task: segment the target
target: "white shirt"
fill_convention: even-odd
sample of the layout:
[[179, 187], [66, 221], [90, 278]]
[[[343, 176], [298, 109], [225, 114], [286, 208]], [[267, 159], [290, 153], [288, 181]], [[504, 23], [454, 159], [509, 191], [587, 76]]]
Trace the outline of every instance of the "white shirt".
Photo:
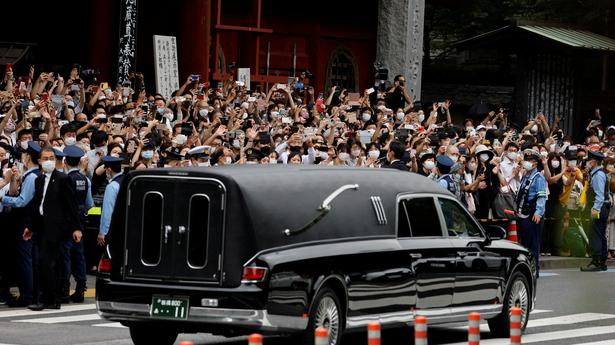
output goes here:
[[45, 200], [46, 194], [47, 188], [48, 190], [48, 186], [50, 179], [50, 175], [52, 174], [44, 174], [43, 176], [45, 177], [43, 193], [40, 205], [39, 206], [39, 212], [42, 217], [43, 215], [43, 205]]
[[[513, 192], [518, 192], [520, 185], [520, 179], [519, 175], [513, 177], [513, 171], [518, 165], [518, 163], [511, 161], [505, 154], [500, 165], [500, 169], [503, 176], [508, 183]], [[507, 189], [507, 187], [503, 187], [503, 189]]]

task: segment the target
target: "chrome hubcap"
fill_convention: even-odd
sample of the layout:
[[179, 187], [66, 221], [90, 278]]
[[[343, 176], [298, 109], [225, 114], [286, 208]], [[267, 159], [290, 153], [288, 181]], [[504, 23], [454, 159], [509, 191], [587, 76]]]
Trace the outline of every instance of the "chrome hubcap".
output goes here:
[[330, 297], [326, 296], [320, 302], [316, 311], [315, 318], [315, 328], [322, 327], [328, 329], [329, 337], [329, 344], [333, 345], [336, 344], [337, 339], [339, 335], [340, 322], [339, 318], [339, 314], [337, 306], [334, 300]]
[[523, 328], [527, 321], [527, 315], [529, 308], [529, 298], [527, 290], [525, 284], [520, 280], [516, 280], [511, 288], [511, 291], [508, 303], [509, 307], [509, 315], [513, 307], [521, 308], [522, 312], [521, 319], [521, 328]]

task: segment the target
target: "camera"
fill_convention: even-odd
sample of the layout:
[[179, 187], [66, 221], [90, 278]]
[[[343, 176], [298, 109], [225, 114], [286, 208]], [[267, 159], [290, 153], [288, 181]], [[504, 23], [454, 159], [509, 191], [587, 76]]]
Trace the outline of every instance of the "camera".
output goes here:
[[227, 124], [228, 126], [229, 118], [228, 116], [221, 116], [220, 118], [220, 122], [221, 124], [226, 126]]
[[388, 80], [388, 73], [389, 73], [388, 69], [383, 67], [382, 63], [378, 62], [376, 62], [373, 64], [375, 71], [375, 79], [380, 80]]

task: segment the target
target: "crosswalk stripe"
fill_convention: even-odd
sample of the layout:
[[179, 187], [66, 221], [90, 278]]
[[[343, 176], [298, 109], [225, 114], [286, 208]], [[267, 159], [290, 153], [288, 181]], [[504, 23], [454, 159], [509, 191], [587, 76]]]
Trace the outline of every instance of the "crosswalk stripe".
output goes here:
[[35, 323], [40, 323], [51, 324], [60, 323], [75, 322], [84, 321], [99, 320], [102, 318], [97, 314], [85, 314], [83, 315], [75, 315], [59, 317], [53, 317], [39, 318], [29, 319], [15, 320], [12, 322]]
[[118, 328], [126, 328], [126, 326], [123, 326], [121, 323], [117, 322], [109, 322], [107, 323], [94, 324], [91, 326], [96, 327], [101, 327]]
[[[577, 314], [573, 314], [555, 317], [544, 318], [536, 319], [535, 320], [530, 318], [527, 328], [532, 328], [556, 325], [567, 325], [586, 322], [597, 321], [615, 318], [615, 314], [586, 313], [581, 313]], [[480, 328], [481, 332], [489, 332], [489, 327], [485, 324], [481, 324]], [[461, 327], [456, 327], [456, 329], [467, 329], [467, 326], [459, 326]]]
[[26, 309], [0, 311], [0, 318], [15, 317], [26, 316], [39, 315], [60, 313], [76, 311], [91, 310], [96, 308], [96, 304], [85, 304], [81, 305], [64, 306], [60, 309], [47, 309], [40, 311], [33, 311]]
[[611, 314], [589, 313], [581, 313], [579, 314], [573, 314], [556, 317], [545, 318], [534, 320], [530, 319], [527, 327], [540, 327], [552, 325], [566, 325], [586, 322], [603, 320], [608, 319], [615, 318], [615, 315]]
[[535, 309], [530, 312], [531, 315], [537, 314], [546, 313], [552, 312], [552, 310], [540, 309]]
[[[523, 344], [544, 342], [572, 338], [601, 335], [615, 333], [615, 326], [599, 326], [597, 327], [592, 327], [549, 332], [530, 334], [526, 334], [522, 336], [522, 342]], [[481, 340], [481, 345], [505, 345], [510, 343], [509, 339], [493, 339]], [[447, 344], [450, 345], [466, 345], [468, 342], [459, 342], [461, 343]]]

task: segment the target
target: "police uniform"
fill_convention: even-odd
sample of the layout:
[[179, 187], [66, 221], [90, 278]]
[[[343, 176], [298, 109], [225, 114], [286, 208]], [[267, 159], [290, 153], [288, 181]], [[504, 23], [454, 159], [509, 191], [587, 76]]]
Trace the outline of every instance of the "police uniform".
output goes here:
[[[25, 228], [25, 221], [30, 209], [39, 207], [33, 201], [35, 190], [35, 182], [40, 174], [38, 165], [25, 171], [21, 177], [21, 184], [18, 195], [14, 197], [6, 196], [2, 197], [2, 203], [3, 207], [12, 207], [12, 215], [15, 219], [17, 226], [13, 229], [15, 238], [17, 242], [16, 275], [18, 285], [20, 293], [20, 297], [14, 301], [9, 301], [9, 306], [18, 307], [23, 307], [37, 301], [38, 297], [38, 287], [35, 280], [37, 275], [35, 271], [38, 254], [38, 247], [34, 241], [25, 241], [22, 236]], [[35, 141], [29, 141], [26, 151], [29, 155], [37, 160], [41, 150], [40, 146]]]
[[161, 151], [159, 155], [160, 155], [161, 161], [165, 166], [170, 164], [169, 163], [172, 161], [181, 161], [184, 157], [179, 153], [175, 151], [171, 151], [163, 150], [165, 151]]
[[[67, 239], [62, 245], [61, 251], [63, 263], [62, 277], [63, 291], [62, 302], [67, 304], [69, 297], [70, 278], [71, 272], [74, 277], [77, 284], [74, 294], [70, 296], [70, 300], [77, 303], [83, 302], [84, 294], [87, 282], [83, 240], [77, 243], [72, 239]], [[63, 152], [67, 158], [67, 163], [70, 160], [72, 164], [66, 164], [71, 167], [67, 172], [74, 192], [78, 210], [81, 229], [85, 229], [87, 212], [93, 205], [93, 201], [90, 181], [85, 175], [81, 173], [74, 163], [78, 163], [81, 158], [85, 154], [83, 150], [74, 145], [65, 147]]]
[[458, 182], [454, 179], [453, 174], [450, 173], [453, 166], [455, 166], [455, 162], [449, 157], [445, 155], [441, 155], [436, 158], [437, 167], [441, 174], [441, 176], [439, 176], [437, 181], [440, 186], [445, 189], [452, 193], [460, 201], [462, 201], [462, 196], [461, 189]]
[[255, 148], [249, 148], [245, 150], [247, 164], [259, 164], [261, 159], [265, 157], [265, 155], [259, 150]]
[[[601, 163], [605, 157], [602, 153], [594, 151], [588, 151], [588, 159], [597, 162], [590, 172], [589, 181], [589, 187], [587, 191], [587, 198], [585, 208], [585, 214], [590, 220], [591, 227], [590, 242], [592, 254], [592, 260], [588, 266], [580, 268], [583, 271], [599, 271], [607, 269], [606, 262], [608, 254], [606, 238], [606, 232], [607, 220], [611, 205], [609, 197], [610, 192], [608, 176], [603, 170]], [[592, 217], [592, 211], [599, 213], [597, 217]]]
[[[516, 199], [517, 209], [517, 214], [519, 218], [518, 229], [521, 244], [527, 248], [533, 254], [536, 264], [536, 269], [539, 270], [540, 246], [544, 224], [544, 219], [545, 207], [547, 196], [547, 185], [545, 177], [539, 172], [537, 168], [534, 168], [523, 176], [518, 194]], [[533, 160], [540, 163], [540, 154], [534, 150], [528, 149], [524, 151], [524, 160]], [[534, 215], [540, 216], [540, 221], [537, 223], [532, 220]]]
[[[124, 175], [120, 172], [112, 177], [105, 189], [101, 214], [99, 232], [99, 236], [107, 236], [109, 229], [114, 208], [118, 193]], [[104, 156], [103, 161], [106, 167], [120, 167], [122, 162], [122, 157]]]

